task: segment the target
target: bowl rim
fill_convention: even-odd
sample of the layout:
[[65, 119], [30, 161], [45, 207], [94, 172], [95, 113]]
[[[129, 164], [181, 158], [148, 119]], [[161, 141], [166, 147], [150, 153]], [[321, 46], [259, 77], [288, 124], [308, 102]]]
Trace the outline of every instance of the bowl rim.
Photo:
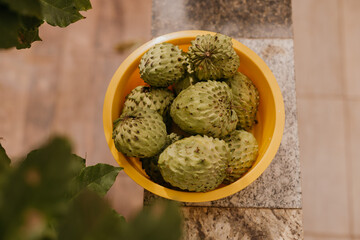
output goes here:
[[103, 108], [103, 124], [106, 141], [114, 158], [123, 169], [127, 175], [131, 177], [135, 182], [145, 189], [157, 195], [168, 199], [185, 202], [203, 202], [216, 200], [227, 197], [245, 188], [258, 178], [265, 170], [274, 158], [280, 145], [284, 129], [285, 121], [285, 112], [283, 99], [280, 88], [273, 73], [263, 60], [253, 51], [243, 44], [233, 38], [233, 47], [241, 50], [242, 54], [247, 55], [262, 72], [264, 76], [267, 80], [272, 93], [274, 97], [274, 104], [276, 112], [275, 119], [274, 134], [271, 139], [269, 145], [260, 161], [245, 175], [237, 181], [226, 186], [207, 192], [185, 192], [169, 189], [153, 182], [149, 179], [141, 174], [126, 160], [119, 158], [119, 154], [115, 147], [112, 138], [112, 133], [113, 127], [112, 116], [113, 100], [122, 75], [133, 62], [146, 52], [149, 48], [158, 43], [173, 41], [186, 38], [194, 38], [198, 35], [210, 34], [212, 35], [216, 34], [215, 32], [199, 30], [187, 30], [183, 31], [174, 32], [157, 37], [145, 43], [134, 51], [123, 61], [114, 74], [108, 86], [105, 96]]

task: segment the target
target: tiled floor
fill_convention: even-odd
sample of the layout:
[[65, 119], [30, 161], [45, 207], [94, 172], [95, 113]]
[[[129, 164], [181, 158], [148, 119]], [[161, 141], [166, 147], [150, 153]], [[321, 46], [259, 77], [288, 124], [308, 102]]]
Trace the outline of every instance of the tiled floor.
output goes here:
[[295, 65], [297, 89], [300, 144], [301, 154], [304, 225], [305, 239], [323, 240], [328, 239], [360, 239], [360, 163], [357, 156], [360, 143], [360, 76], [358, 72], [360, 65], [360, 0], [293, 0], [293, 14], [295, 41]]
[[[360, 162], [357, 155], [360, 144], [360, 76], [358, 72], [360, 65], [360, 0], [293, 0], [293, 15], [295, 39], [295, 66], [297, 87], [300, 145], [301, 151], [303, 202], [305, 238], [311, 240], [360, 240]], [[108, 82], [119, 63], [127, 56], [128, 52], [121, 54], [115, 53], [113, 48], [117, 42], [132, 40], [150, 40], [151, 8], [151, 0], [114, 0], [108, 1], [92, 0], [94, 9], [85, 14], [87, 19], [65, 29], [46, 27], [41, 29], [43, 42], [37, 44], [30, 50], [0, 52], [0, 136], [5, 138], [2, 141], [11, 156], [19, 156], [48, 137], [51, 132], [55, 131], [70, 135], [76, 144], [76, 150], [81, 155], [87, 154], [89, 163], [93, 164], [98, 161], [114, 163], [103, 138], [100, 115], [104, 93]], [[121, 172], [108, 197], [114, 207], [125, 216], [131, 216], [142, 204], [142, 189]], [[95, 108], [85, 107], [79, 109], [78, 105], [87, 106], [95, 106]], [[91, 83], [83, 89], [84, 83]], [[97, 24], [102, 22], [101, 29]], [[55, 90], [56, 95], [50, 93]]]

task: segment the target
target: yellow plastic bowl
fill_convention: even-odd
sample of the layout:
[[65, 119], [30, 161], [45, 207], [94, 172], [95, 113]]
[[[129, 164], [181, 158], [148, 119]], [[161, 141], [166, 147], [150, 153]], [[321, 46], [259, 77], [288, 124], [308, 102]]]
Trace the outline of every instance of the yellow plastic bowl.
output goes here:
[[237, 181], [229, 185], [222, 185], [216, 189], [211, 191], [202, 193], [178, 191], [166, 188], [151, 181], [142, 169], [140, 161], [136, 158], [129, 158], [118, 152], [114, 145], [112, 138], [113, 121], [117, 119], [121, 112], [125, 97], [132, 89], [139, 85], [145, 85], [140, 76], [138, 66], [142, 55], [151, 47], [158, 43], [167, 42], [177, 45], [186, 52], [191, 40], [195, 39], [197, 35], [212, 34], [216, 34], [214, 32], [202, 31], [181, 31], [164, 35], [156, 38], [144, 44], [127, 57], [114, 74], [106, 92], [103, 109], [103, 123], [106, 140], [113, 155], [117, 162], [132, 179], [138, 184], [149, 191], [162, 197], [174, 200], [186, 202], [200, 202], [216, 200], [229, 196], [243, 189], [259, 177], [268, 166], [274, 157], [280, 144], [284, 127], [285, 117], [283, 100], [280, 89], [274, 76], [271, 71], [262, 59], [255, 53], [244, 45], [233, 39], [233, 46], [240, 58], [240, 66], [238, 70], [248, 76], [258, 88], [260, 96], [260, 102], [257, 116], [258, 124], [255, 125], [252, 131], [258, 142], [259, 146], [259, 154], [257, 159], [252, 168], [241, 178]]

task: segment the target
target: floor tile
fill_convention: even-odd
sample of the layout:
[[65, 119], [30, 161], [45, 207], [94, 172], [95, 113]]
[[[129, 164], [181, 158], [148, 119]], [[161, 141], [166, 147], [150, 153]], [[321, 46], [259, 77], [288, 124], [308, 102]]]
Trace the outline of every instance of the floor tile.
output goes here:
[[[67, 136], [72, 140], [75, 153], [87, 159], [87, 165], [93, 165], [99, 162], [117, 165], [108, 148], [104, 136], [102, 124], [102, 108], [105, 92], [112, 76], [120, 64], [131, 52], [130, 47], [120, 53], [115, 50], [115, 46], [119, 43], [138, 42], [143, 43], [151, 38], [151, 0], [111, 0], [107, 1], [91, 0], [93, 9], [82, 13], [87, 18], [64, 28], [56, 28], [45, 24], [41, 26], [40, 31], [41, 42], [35, 42], [31, 48], [18, 51], [14, 49], [0, 51], [0, 128], [0, 134], [1, 142], [11, 157], [16, 156], [21, 156], [37, 145], [42, 143], [52, 134], [59, 133]], [[143, 188], [140, 187], [122, 172], [107, 196], [114, 208], [125, 216], [129, 216], [142, 206]]]
[[360, 1], [356, 0], [344, 0], [341, 7], [342, 11], [341, 15], [342, 15], [343, 42], [344, 58], [344, 71], [346, 79], [346, 92], [349, 96], [354, 97], [360, 98], [360, 76], [358, 72], [360, 64], [360, 49], [359, 45], [360, 39], [360, 30], [359, 26], [360, 20]]
[[360, 101], [349, 101], [347, 106], [347, 110], [349, 118], [348, 126], [349, 142], [349, 148], [350, 166], [352, 171], [351, 174], [352, 179], [351, 183], [352, 193], [351, 191], [352, 201], [351, 199], [352, 205], [352, 216], [353, 220], [352, 225], [354, 231], [354, 235], [359, 236], [360, 238], [360, 173], [359, 175], [360, 167], [359, 155], [360, 137]]
[[300, 146], [300, 155], [302, 171], [302, 179], [304, 222], [304, 230], [309, 232], [344, 235], [349, 234], [349, 219], [347, 181], [346, 173], [345, 146], [345, 139], [344, 132], [345, 126], [343, 113], [344, 111], [342, 100], [322, 99], [306, 99], [298, 98], [298, 105], [299, 126]]
[[338, 3], [337, 0], [293, 0], [293, 15], [294, 37], [295, 65], [297, 92], [299, 96], [310, 95], [340, 95], [342, 92], [341, 77], [341, 53], [340, 48]]
[[[0, 50], [0, 73], [1, 71], [0, 80], [0, 139], [1, 143], [11, 158], [16, 157], [21, 157], [25, 153], [23, 150], [22, 141], [24, 133], [24, 125], [25, 113], [27, 105], [26, 99], [27, 97], [27, 93], [31, 81], [28, 76], [31, 75], [32, 69], [30, 64], [27, 58], [29, 54], [25, 52], [21, 53], [17, 53], [16, 50]], [[23, 74], [19, 75], [19, 68]]]

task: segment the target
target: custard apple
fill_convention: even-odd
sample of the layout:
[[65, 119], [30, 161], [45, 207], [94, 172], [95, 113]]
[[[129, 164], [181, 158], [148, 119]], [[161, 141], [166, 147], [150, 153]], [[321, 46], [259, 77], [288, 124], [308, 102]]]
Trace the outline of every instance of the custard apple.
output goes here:
[[233, 95], [233, 108], [236, 112], [239, 120], [237, 124], [237, 128], [248, 130], [251, 129], [255, 121], [259, 103], [259, 94], [257, 89], [250, 79], [242, 73], [237, 72], [234, 76], [226, 81], [232, 91]]
[[149, 109], [138, 109], [132, 112], [124, 112], [114, 123], [112, 138], [114, 139], [115, 146], [118, 151], [130, 157], [152, 157], [160, 152], [166, 141], [167, 132], [166, 131], [166, 127], [160, 114], [153, 110]]
[[176, 82], [173, 86], [173, 88], [177, 96], [182, 90], [183, 90], [190, 86], [196, 84], [194, 83], [198, 82], [198, 81], [195, 76], [192, 75], [194, 74], [186, 74], [186, 76], [182, 79]]
[[188, 64], [188, 70], [190, 73], [195, 72], [195, 74], [199, 80], [214, 80], [224, 78], [228, 78], [234, 75], [238, 68], [240, 63], [239, 57], [236, 53], [232, 45], [232, 40], [230, 37], [220, 34], [213, 35], [207, 34], [197, 36], [195, 40], [191, 41], [191, 45], [188, 50], [187, 60]]
[[132, 90], [126, 97], [126, 98], [122, 112], [134, 111], [139, 108], [148, 108], [156, 111], [165, 118], [168, 112], [170, 105], [174, 98], [174, 93], [168, 89], [164, 88], [160, 88], [145, 86], [138, 86]]
[[164, 180], [168, 182], [172, 185], [181, 189], [191, 191], [202, 192], [212, 190], [222, 183], [226, 175], [226, 170], [230, 157], [230, 153], [227, 144], [222, 140], [206, 136], [197, 135], [179, 140], [167, 147], [160, 155], [158, 163], [159, 168]]
[[181, 136], [180, 136], [175, 133], [169, 133], [171, 134], [167, 135], [165, 144], [158, 154], [152, 157], [148, 158], [141, 158], [140, 160], [142, 163], [142, 167], [150, 178], [154, 182], [166, 187], [171, 188], [172, 186], [164, 180], [162, 176], [158, 166], [158, 162], [159, 156], [164, 149], [173, 143], [181, 139], [183, 137]]
[[251, 168], [253, 164], [256, 160], [258, 153], [258, 144], [253, 134], [244, 130], [235, 130], [228, 136], [223, 139], [228, 143], [231, 155], [231, 159], [229, 162], [227, 170], [227, 175], [224, 181], [225, 184], [229, 184], [236, 181], [241, 177]]
[[174, 122], [184, 131], [194, 134], [200, 134], [215, 137], [222, 137], [228, 134], [232, 131], [235, 130], [238, 119], [236, 113], [231, 106], [232, 94], [230, 89], [226, 83], [217, 81], [208, 81], [204, 82], [199, 82], [194, 85], [190, 86], [181, 92], [174, 100], [170, 109], [170, 114]]
[[186, 70], [186, 54], [176, 46], [170, 43], [159, 43], [150, 48], [142, 57], [139, 64], [141, 78], [147, 83], [152, 86], [159, 87], [167, 87], [170, 85], [183, 78]]

